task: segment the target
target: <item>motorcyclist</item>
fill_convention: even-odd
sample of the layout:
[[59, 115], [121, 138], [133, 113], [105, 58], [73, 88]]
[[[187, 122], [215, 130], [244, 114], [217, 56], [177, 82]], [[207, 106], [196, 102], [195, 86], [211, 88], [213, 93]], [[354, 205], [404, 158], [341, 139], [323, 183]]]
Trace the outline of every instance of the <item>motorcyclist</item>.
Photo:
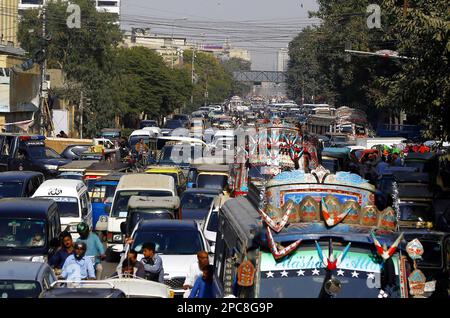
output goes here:
[[87, 257], [91, 258], [92, 262], [93, 262], [96, 273], [96, 277], [98, 280], [102, 278], [103, 267], [101, 263], [106, 257], [105, 253], [105, 249], [99, 237], [95, 233], [90, 231], [89, 226], [83, 222], [78, 224], [77, 229], [78, 234], [79, 232], [80, 238], [76, 241], [85, 243], [87, 247], [86, 254]]
[[68, 256], [64, 263], [60, 277], [71, 281], [90, 280], [95, 280], [95, 272], [93, 264], [90, 258], [85, 256], [87, 248], [85, 242], [76, 242], [74, 246], [75, 253]]
[[74, 253], [74, 245], [71, 234], [67, 231], [63, 231], [60, 235], [59, 239], [60, 237], [61, 246], [56, 252], [49, 260], [49, 265], [54, 268], [55, 272], [57, 275], [60, 273], [65, 261], [69, 255], [75, 254]]

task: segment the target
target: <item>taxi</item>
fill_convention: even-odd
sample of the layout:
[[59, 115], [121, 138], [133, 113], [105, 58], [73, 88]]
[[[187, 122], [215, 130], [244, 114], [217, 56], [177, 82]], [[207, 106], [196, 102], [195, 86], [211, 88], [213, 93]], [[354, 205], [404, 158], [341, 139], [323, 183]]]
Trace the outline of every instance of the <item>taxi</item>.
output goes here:
[[186, 189], [187, 184], [187, 180], [182, 169], [180, 167], [176, 166], [155, 166], [151, 167], [148, 167], [145, 172], [151, 174], [157, 174], [170, 176], [174, 178], [177, 189], [178, 195], [181, 195]]
[[71, 234], [75, 241], [79, 236], [77, 232], [77, 225], [81, 222], [86, 222], [92, 229], [92, 207], [90, 202], [87, 188], [83, 181], [66, 179], [54, 179], [45, 181], [36, 191], [33, 196], [33, 198], [49, 199], [55, 201], [57, 204], [60, 215], [61, 229], [63, 231], [67, 229]]

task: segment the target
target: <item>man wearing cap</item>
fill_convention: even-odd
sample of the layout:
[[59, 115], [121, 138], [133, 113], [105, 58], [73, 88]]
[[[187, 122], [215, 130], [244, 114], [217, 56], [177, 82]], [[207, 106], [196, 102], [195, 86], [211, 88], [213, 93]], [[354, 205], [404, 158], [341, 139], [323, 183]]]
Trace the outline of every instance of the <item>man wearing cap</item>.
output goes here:
[[91, 258], [92, 262], [94, 263], [94, 267], [96, 271], [96, 276], [97, 280], [101, 280], [103, 269], [101, 261], [106, 258], [105, 249], [101, 241], [98, 236], [94, 233], [90, 231], [89, 226], [85, 223], [79, 223], [77, 227], [77, 231], [81, 237], [76, 242], [84, 242], [87, 247], [86, 253], [86, 257]]

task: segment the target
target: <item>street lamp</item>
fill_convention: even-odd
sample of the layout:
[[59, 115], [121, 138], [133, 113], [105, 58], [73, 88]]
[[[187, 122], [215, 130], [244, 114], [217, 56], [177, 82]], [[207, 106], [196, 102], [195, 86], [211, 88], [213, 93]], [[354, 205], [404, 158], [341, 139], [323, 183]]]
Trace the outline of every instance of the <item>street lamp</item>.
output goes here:
[[178, 21], [183, 21], [187, 20], [187, 17], [182, 17], [184, 18], [175, 19], [173, 20], [172, 27], [171, 44], [171, 67], [173, 70], [174, 66], [173, 52], [174, 50], [174, 30], [175, 22]]

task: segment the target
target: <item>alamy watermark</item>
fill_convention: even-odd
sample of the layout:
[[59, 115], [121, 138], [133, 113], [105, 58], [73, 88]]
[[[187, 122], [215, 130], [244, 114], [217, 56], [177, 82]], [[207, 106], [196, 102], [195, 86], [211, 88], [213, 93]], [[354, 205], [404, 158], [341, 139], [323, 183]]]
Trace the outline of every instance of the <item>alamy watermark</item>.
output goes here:
[[79, 5], [75, 4], [69, 4], [67, 8], [66, 13], [67, 13], [71, 14], [67, 17], [66, 22], [66, 24], [69, 29], [73, 29], [75, 28], [80, 29], [81, 27], [81, 9]]
[[379, 5], [375, 4], [371, 4], [366, 8], [366, 13], [370, 14], [367, 19], [367, 26], [370, 30], [375, 28], [380, 29], [381, 27], [381, 8]]

